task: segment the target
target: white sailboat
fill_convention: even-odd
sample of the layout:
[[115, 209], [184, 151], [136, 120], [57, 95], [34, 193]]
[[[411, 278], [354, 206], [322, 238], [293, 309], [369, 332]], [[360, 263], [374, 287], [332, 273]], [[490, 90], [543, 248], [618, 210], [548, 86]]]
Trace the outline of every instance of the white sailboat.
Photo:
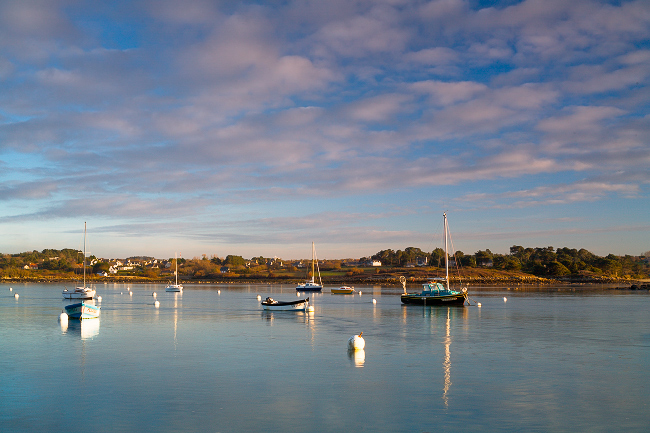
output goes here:
[[96, 293], [97, 292], [93, 289], [86, 287], [86, 221], [84, 224], [84, 245], [83, 274], [83, 286], [74, 288], [76, 289], [69, 291], [67, 288], [63, 290], [62, 294], [65, 299], [93, 299]]
[[[312, 241], [312, 262], [311, 279], [302, 284], [299, 284], [296, 288], [297, 291], [321, 291], [323, 286], [322, 287], [322, 282], [319, 269], [317, 267], [317, 262], [314, 243]], [[315, 278], [315, 265], [318, 270], [318, 275], [319, 283], [316, 283]]]
[[182, 285], [178, 283], [178, 266], [177, 253], [175, 253], [175, 284], [169, 284], [165, 289], [166, 292], [182, 292], [183, 288], [183, 286]]

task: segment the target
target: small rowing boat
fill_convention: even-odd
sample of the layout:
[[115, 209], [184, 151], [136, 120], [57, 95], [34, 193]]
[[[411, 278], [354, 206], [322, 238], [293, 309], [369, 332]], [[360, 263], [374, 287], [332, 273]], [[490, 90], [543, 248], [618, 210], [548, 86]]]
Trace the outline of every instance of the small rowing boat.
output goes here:
[[278, 310], [301, 311], [306, 311], [309, 306], [309, 296], [308, 298], [295, 301], [279, 301], [272, 299], [274, 298], [267, 297], [261, 304], [265, 310]]

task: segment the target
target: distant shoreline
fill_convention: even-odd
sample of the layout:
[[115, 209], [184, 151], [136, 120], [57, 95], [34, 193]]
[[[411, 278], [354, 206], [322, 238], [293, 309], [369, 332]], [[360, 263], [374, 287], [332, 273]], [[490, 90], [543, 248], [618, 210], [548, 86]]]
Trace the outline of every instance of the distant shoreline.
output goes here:
[[[601, 284], [606, 285], [617, 284], [621, 285], [643, 287], [644, 290], [650, 287], [650, 279], [635, 279], [608, 277], [583, 277], [566, 277], [554, 279], [525, 274], [514, 274], [500, 273], [496, 275], [489, 275], [471, 276], [460, 278], [450, 276], [450, 283], [455, 284], [462, 283], [470, 285], [482, 285], [487, 286], [509, 284], [533, 286]], [[248, 276], [240, 278], [206, 278], [194, 279], [179, 277], [179, 283], [186, 284], [284, 284], [291, 285], [304, 282], [300, 279], [292, 278], [272, 278], [268, 277], [254, 278]], [[341, 284], [352, 285], [365, 285], [369, 284], [390, 287], [401, 287], [399, 276], [391, 275], [375, 275], [371, 276], [323, 278], [323, 285], [337, 285]], [[111, 276], [107, 277], [95, 277], [87, 278], [87, 284], [124, 284], [128, 283], [147, 284], [167, 284], [170, 280], [166, 278], [151, 278], [136, 276]], [[81, 284], [80, 280], [75, 278], [34, 276], [34, 278], [16, 278], [4, 277], [0, 278], [0, 283], [44, 283]], [[418, 276], [407, 276], [407, 285], [415, 285], [425, 283], [430, 278]]]

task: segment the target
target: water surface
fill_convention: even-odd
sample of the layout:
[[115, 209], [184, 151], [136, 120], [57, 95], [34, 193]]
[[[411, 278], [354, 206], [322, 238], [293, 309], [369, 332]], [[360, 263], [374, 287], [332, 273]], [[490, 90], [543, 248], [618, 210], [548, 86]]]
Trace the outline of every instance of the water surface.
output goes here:
[[[356, 287], [363, 295], [310, 294], [315, 312], [263, 312], [256, 295], [285, 300], [297, 299], [294, 287], [277, 285], [187, 285], [182, 294], [164, 293], [164, 285], [97, 285], [97, 294], [102, 297], [100, 319], [60, 324], [57, 319], [67, 301], [61, 298], [61, 284], [0, 284], [0, 430], [6, 432], [157, 431], [161, 432], [200, 431], [227, 432], [252, 431], [382, 431], [536, 431], [645, 432], [649, 430], [650, 342], [648, 292], [627, 292], [584, 287], [577, 290], [550, 288], [536, 290], [473, 289], [471, 295], [482, 307], [439, 307], [401, 306], [398, 289]], [[347, 352], [347, 338], [362, 331], [367, 345], [363, 352]], [[160, 306], [156, 309], [152, 292], [156, 291]]]

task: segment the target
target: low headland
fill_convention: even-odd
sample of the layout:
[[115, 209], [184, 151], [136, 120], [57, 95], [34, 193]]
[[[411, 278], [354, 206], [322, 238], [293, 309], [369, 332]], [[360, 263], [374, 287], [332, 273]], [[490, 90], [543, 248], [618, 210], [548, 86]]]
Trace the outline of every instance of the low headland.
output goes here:
[[[542, 277], [518, 271], [469, 268], [448, 277], [451, 284], [464, 284], [482, 286], [496, 286], [513, 285], [534, 286], [567, 285], [605, 285], [622, 289], [641, 290], [650, 290], [650, 279], [589, 274], [585, 273], [559, 277]], [[424, 283], [432, 278], [444, 277], [444, 269], [431, 267], [422, 269], [395, 268], [381, 269], [363, 269], [363, 272], [345, 272], [324, 271], [321, 275], [324, 286], [347, 285], [371, 285], [391, 287], [401, 287], [400, 277], [405, 277], [410, 286]], [[184, 275], [179, 272], [179, 282], [183, 284], [282, 284], [293, 285], [304, 281], [308, 274], [302, 276], [286, 273], [250, 274], [252, 273], [200, 276]], [[0, 275], [0, 283], [51, 283], [74, 284], [81, 283], [79, 274], [42, 272], [31, 272], [27, 274], [12, 276]], [[90, 274], [86, 276], [87, 284], [121, 283], [164, 284], [172, 280], [174, 275], [110, 275], [106, 276]]]
[[[33, 251], [16, 254], [0, 254], [0, 282], [42, 282], [80, 284], [85, 270], [86, 280], [88, 284], [111, 283], [165, 283], [175, 280], [174, 269], [178, 269], [179, 282], [184, 284], [229, 283], [245, 284], [268, 283], [293, 285], [311, 278], [311, 273], [326, 286], [340, 285], [369, 285], [401, 287], [400, 279], [405, 278], [409, 285], [421, 284], [431, 279], [445, 277], [445, 252], [438, 248], [429, 253], [409, 246], [404, 250], [383, 250], [371, 256], [358, 259], [326, 260], [285, 260], [274, 258], [255, 257], [248, 259], [235, 255], [206, 257], [157, 259], [152, 257], [136, 256], [125, 259], [106, 259], [90, 256], [83, 260], [83, 253], [75, 249]], [[457, 250], [453, 256], [448, 256], [450, 283], [489, 286], [525, 285], [530, 286], [559, 285], [604, 285], [633, 289], [647, 289], [650, 282], [650, 251], [638, 256], [610, 254], [602, 258], [584, 249], [555, 248], [551, 247], [527, 248], [514, 245], [508, 254], [497, 254], [487, 250], [465, 255]]]

